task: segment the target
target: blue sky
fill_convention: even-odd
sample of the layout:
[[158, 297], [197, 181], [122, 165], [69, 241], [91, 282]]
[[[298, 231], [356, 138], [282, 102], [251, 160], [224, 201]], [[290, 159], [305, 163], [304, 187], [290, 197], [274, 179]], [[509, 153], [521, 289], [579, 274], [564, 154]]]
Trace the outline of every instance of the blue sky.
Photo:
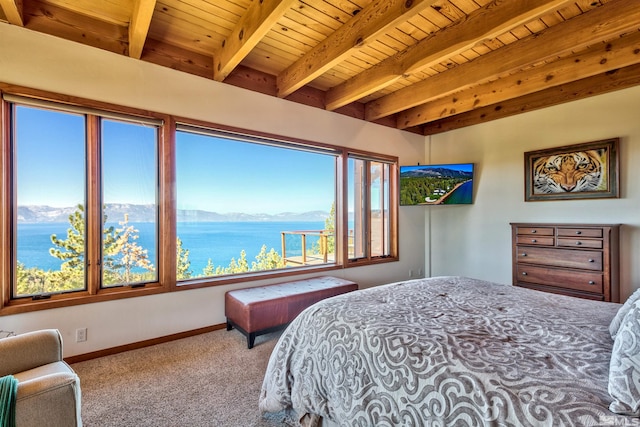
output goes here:
[[18, 205], [47, 205], [57, 207], [73, 206], [83, 201], [85, 188], [84, 167], [85, 160], [84, 141], [84, 120], [82, 116], [59, 113], [30, 108], [18, 107], [16, 138], [18, 142], [16, 152], [18, 172], [17, 178], [18, 194]]
[[241, 142], [183, 132], [177, 132], [177, 193], [179, 209], [201, 209], [219, 212], [272, 213], [288, 212], [301, 212], [315, 210], [329, 211], [334, 198], [335, 157], [327, 155]]
[[[179, 209], [199, 209], [223, 213], [231, 212], [260, 213], [301, 212], [313, 210], [329, 211], [334, 198], [335, 160], [331, 156], [179, 132], [177, 138], [177, 197]], [[17, 133], [18, 205], [47, 205], [57, 207], [69, 207], [83, 202], [85, 189], [84, 174], [85, 162], [84, 133], [84, 116], [24, 107], [19, 107]], [[155, 197], [154, 164], [157, 155], [154, 144], [155, 128], [107, 120], [103, 124], [103, 190], [105, 203], [153, 203]]]

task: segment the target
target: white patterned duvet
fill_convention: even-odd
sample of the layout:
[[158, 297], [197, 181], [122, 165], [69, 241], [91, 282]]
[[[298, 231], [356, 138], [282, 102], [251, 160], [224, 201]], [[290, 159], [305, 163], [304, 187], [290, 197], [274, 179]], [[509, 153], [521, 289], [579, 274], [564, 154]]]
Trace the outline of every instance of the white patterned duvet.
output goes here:
[[382, 426], [571, 426], [637, 425], [638, 419], [616, 415], [607, 409], [612, 400], [607, 391], [609, 364], [613, 342], [608, 327], [620, 305], [562, 296], [462, 277], [441, 277], [396, 283], [358, 291], [325, 300], [310, 307], [297, 317], [283, 333], [270, 358], [259, 401], [261, 412], [291, 411], [311, 425]]

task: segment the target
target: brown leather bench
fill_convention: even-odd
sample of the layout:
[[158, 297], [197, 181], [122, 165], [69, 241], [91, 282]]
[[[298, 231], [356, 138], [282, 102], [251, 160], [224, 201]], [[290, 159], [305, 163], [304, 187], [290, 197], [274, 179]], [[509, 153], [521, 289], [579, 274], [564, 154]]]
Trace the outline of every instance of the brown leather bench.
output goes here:
[[326, 298], [353, 291], [358, 289], [358, 284], [347, 280], [328, 276], [321, 277], [251, 288], [228, 291], [225, 295], [225, 313], [227, 320], [227, 331], [236, 328], [246, 336], [248, 348], [253, 348], [256, 336], [274, 331], [284, 327], [306, 308], [319, 301]]

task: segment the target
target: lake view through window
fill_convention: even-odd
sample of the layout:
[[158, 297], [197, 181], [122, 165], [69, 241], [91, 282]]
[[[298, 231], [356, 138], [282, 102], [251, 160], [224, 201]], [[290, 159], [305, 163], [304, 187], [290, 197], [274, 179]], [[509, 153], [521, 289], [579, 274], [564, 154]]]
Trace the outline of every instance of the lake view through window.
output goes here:
[[0, 177], [2, 257], [0, 276], [4, 277], [0, 313], [13, 313], [117, 299], [305, 273], [323, 273], [337, 269], [397, 260], [397, 158], [318, 142], [227, 127], [113, 105], [52, 95], [40, 97], [1, 93], [2, 144]]
[[335, 263], [335, 224], [336, 154], [287, 145], [272, 141], [233, 138], [213, 132], [180, 131], [176, 135], [177, 197], [178, 280], [281, 269], [299, 266]]

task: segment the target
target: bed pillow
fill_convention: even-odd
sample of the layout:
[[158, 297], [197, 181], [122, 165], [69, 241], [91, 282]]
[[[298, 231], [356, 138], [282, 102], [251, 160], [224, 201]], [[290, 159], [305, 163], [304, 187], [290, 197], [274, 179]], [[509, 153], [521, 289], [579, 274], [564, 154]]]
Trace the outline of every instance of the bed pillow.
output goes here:
[[617, 333], [623, 320], [635, 302], [640, 299], [640, 289], [638, 289], [627, 299], [623, 305], [618, 311], [612, 320], [610, 324], [609, 329], [612, 339], [615, 339]]
[[640, 301], [636, 301], [631, 307], [622, 321], [614, 342], [610, 365], [608, 390], [613, 400], [609, 408], [612, 412], [625, 415], [640, 416]]

